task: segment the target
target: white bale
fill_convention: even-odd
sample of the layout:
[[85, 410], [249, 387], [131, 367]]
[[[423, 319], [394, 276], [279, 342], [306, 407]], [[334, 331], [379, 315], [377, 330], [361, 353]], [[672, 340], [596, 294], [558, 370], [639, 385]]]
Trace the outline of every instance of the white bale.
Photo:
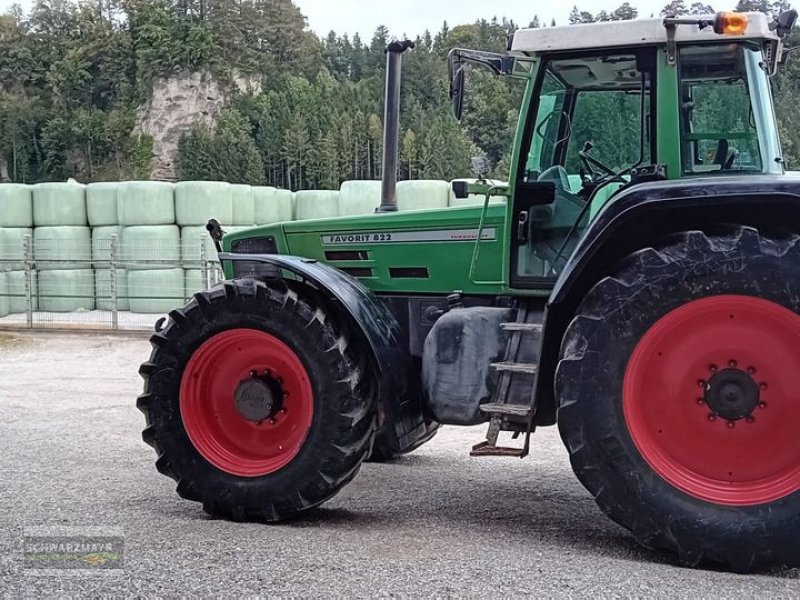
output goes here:
[[253, 191], [252, 187], [248, 185], [235, 184], [230, 186], [232, 205], [232, 219], [230, 223], [223, 223], [223, 226], [228, 224], [238, 226], [253, 225], [255, 222], [255, 207]]
[[[452, 188], [452, 183], [461, 182], [469, 184], [479, 183], [477, 179], [454, 179], [449, 186], [449, 201], [448, 205], [452, 208], [474, 206], [483, 206], [485, 203], [486, 196], [479, 194], [471, 194], [466, 198], [456, 198]], [[508, 184], [503, 182], [492, 180], [486, 180], [485, 183], [491, 186], [496, 185], [500, 186]], [[494, 197], [490, 200], [490, 204], [500, 204], [504, 203], [503, 197]]]
[[101, 263], [94, 266], [101, 268], [109, 268], [103, 263], [111, 260], [111, 244], [113, 236], [116, 236], [117, 250], [117, 260], [120, 260], [121, 255], [120, 250], [122, 241], [121, 237], [123, 228], [120, 226], [104, 226], [93, 228], [91, 233], [92, 243], [92, 261]]
[[277, 189], [273, 187], [252, 187], [254, 203], [254, 222], [258, 225], [266, 225], [280, 222], [280, 207], [277, 198]]
[[[111, 269], [95, 269], [95, 288], [96, 308], [100, 310], [114, 310], [114, 304], [112, 290], [112, 273], [115, 271]], [[117, 303], [116, 301], [117, 310], [121, 311], [125, 311], [129, 310], [129, 304], [127, 286], [127, 271], [120, 269], [116, 269], [116, 276], [113, 287], [116, 291]]]
[[[181, 258], [184, 263], [190, 261], [194, 262], [202, 260], [213, 261], [217, 261], [217, 251], [212, 239], [205, 227], [199, 226], [181, 227]], [[230, 227], [224, 230], [232, 233], [232, 228]], [[185, 265], [187, 267], [196, 268], [196, 265]]]
[[114, 225], [118, 224], [117, 207], [117, 200], [118, 190], [121, 185], [117, 182], [101, 182], [89, 184], [86, 189], [86, 197], [88, 221], [90, 226], [95, 227]]
[[208, 288], [208, 283], [206, 278], [206, 274], [203, 270], [197, 269], [185, 269], [185, 290], [184, 294], [186, 298], [191, 298], [196, 292], [204, 290]]
[[232, 223], [233, 215], [231, 188], [230, 184], [226, 182], [189, 181], [175, 184], [175, 199], [176, 223], [181, 226], [204, 225], [211, 219], [215, 219], [224, 225]]
[[339, 216], [339, 192], [331, 191], [299, 191], [295, 193], [295, 218], [299, 221], [317, 219], [330, 218]]
[[[27, 271], [13, 271], [5, 274], [7, 278], [9, 310], [10, 314], [27, 312], [28, 308], [28, 304], [26, 287]], [[30, 274], [30, 287], [32, 310], [38, 310], [38, 298], [37, 273], [33, 270]]]
[[157, 225], [155, 226], [138, 226], [124, 227], [122, 231], [120, 253], [123, 263], [121, 267], [133, 270], [160, 270], [173, 268], [179, 264], [180, 258], [180, 229], [174, 225]]
[[382, 183], [379, 181], [347, 181], [342, 184], [340, 190], [339, 216], [353, 216], [374, 214], [376, 209], [380, 206]]
[[91, 236], [89, 227], [83, 226], [63, 226], [59, 227], [35, 227], [33, 240], [34, 258], [36, 262], [37, 270], [78, 270], [91, 268]]
[[174, 185], [168, 182], [150, 181], [128, 181], [119, 184], [117, 196], [117, 216], [118, 224], [123, 226], [144, 225], [166, 225], [175, 223]]
[[275, 198], [278, 205], [278, 216], [279, 222], [287, 222], [293, 220], [296, 209], [296, 194], [288, 190], [280, 189], [276, 189]]
[[128, 275], [128, 286], [129, 306], [131, 312], [148, 314], [159, 313], [165, 313], [181, 305], [185, 300], [185, 282], [183, 269], [176, 268], [174, 269], [130, 271]]
[[397, 184], [396, 194], [399, 211], [404, 211], [447, 208], [450, 194], [450, 185], [447, 181], [429, 180], [412, 180], [410, 181], [402, 181]]
[[92, 269], [80, 269], [76, 270], [46, 270], [38, 271], [39, 301], [39, 311], [57, 312], [91, 311], [95, 309], [95, 294], [94, 273]]
[[0, 227], [25, 228], [30, 228], [33, 224], [32, 193], [30, 186], [21, 184], [0, 184]]
[[24, 257], [24, 242], [25, 236], [33, 236], [33, 229], [20, 227], [18, 228], [0, 228], [0, 271], [7, 271], [20, 270], [24, 269], [24, 265], [22, 261]]
[[33, 220], [36, 227], [45, 226], [85, 226], [87, 222], [85, 186], [77, 183], [40, 183], [32, 187]]
[[6, 273], [0, 271], [0, 318], [7, 316], [10, 312], [10, 305], [8, 293], [8, 278]]

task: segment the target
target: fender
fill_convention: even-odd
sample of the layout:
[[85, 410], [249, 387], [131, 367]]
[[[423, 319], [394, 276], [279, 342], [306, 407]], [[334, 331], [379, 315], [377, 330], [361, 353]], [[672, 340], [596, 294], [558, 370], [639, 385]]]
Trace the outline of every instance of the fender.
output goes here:
[[653, 182], [633, 185], [615, 195], [591, 224], [556, 282], [546, 309], [544, 334], [537, 394], [539, 401], [538, 424], [547, 425], [555, 422], [555, 403], [553, 380], [560, 353], [561, 340], [581, 301], [596, 283], [613, 272], [619, 262], [632, 253], [654, 245], [675, 233], [691, 230], [715, 231], [730, 225], [752, 226], [768, 234], [779, 236], [788, 232], [800, 232], [800, 177], [788, 175], [712, 176], [673, 181]]
[[347, 320], [369, 352], [374, 372], [378, 374], [377, 382], [383, 422], [389, 421], [394, 427], [394, 436], [388, 436], [388, 440], [395, 451], [402, 452], [428, 433], [427, 424], [423, 415], [422, 398], [419, 372], [401, 340], [401, 327], [386, 305], [374, 294], [356, 279], [328, 265], [312, 259], [283, 255], [263, 255], [227, 253], [223, 252], [218, 254], [221, 261], [243, 261], [263, 263], [290, 272], [323, 293], [336, 311]]

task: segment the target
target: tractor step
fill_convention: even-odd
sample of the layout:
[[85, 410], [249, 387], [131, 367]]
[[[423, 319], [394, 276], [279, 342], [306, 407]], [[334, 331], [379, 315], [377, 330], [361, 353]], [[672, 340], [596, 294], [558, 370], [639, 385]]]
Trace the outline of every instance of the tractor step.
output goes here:
[[520, 373], [534, 375], [538, 372], [538, 365], [530, 363], [504, 362], [499, 362], [497, 363], [492, 363], [491, 367], [496, 370], [501, 372]]
[[517, 404], [495, 403], [488, 403], [480, 406], [481, 412], [506, 416], [519, 417], [527, 418], [531, 412], [530, 406]]
[[508, 322], [501, 324], [501, 328], [506, 331], [510, 331], [514, 332], [517, 331], [526, 333], [530, 332], [531, 333], [542, 332], [542, 323], [528, 323]]
[[475, 457], [492, 456], [515, 457], [524, 458], [528, 453], [528, 448], [518, 448], [502, 447], [491, 445], [488, 441], [475, 445], [470, 452], [470, 456]]

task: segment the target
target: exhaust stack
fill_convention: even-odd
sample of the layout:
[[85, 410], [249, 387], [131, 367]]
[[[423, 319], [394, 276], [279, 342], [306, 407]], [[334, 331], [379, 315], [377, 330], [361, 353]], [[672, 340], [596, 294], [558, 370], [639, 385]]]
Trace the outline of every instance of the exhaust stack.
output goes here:
[[396, 193], [399, 146], [400, 116], [400, 100], [402, 61], [403, 53], [416, 46], [413, 42], [407, 40], [402, 42], [396, 41], [387, 46], [385, 105], [384, 124], [381, 205], [376, 209], [377, 213], [394, 212], [398, 211]]

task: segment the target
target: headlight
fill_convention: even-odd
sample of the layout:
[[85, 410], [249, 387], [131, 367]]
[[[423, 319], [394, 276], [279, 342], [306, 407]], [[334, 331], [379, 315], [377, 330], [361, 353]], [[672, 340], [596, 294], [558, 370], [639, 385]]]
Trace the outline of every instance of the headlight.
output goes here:
[[[276, 278], [280, 277], [280, 269], [272, 265], [265, 263], [253, 261], [233, 261], [234, 278], [248, 278], [263, 279]], [[231, 246], [231, 252], [235, 254], [277, 254], [277, 248], [276, 239], [271, 236], [262, 238], [249, 238], [234, 241]]]

